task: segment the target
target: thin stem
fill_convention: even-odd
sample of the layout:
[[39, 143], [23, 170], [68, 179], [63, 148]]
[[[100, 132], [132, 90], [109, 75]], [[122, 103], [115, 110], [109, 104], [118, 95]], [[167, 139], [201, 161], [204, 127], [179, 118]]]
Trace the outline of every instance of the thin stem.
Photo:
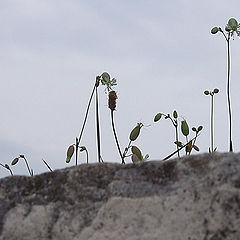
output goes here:
[[78, 152], [80, 143], [83, 133], [87, 119], [91, 103], [96, 87], [96, 82], [95, 84], [90, 97], [87, 108], [84, 120], [80, 133], [78, 140], [76, 137], [76, 166], [78, 162]]
[[86, 148], [86, 155], [87, 161], [86, 161], [88, 165], [89, 159], [88, 150]]
[[47, 162], [43, 159], [42, 160], [49, 170], [50, 172], [54, 172], [53, 171]]
[[[177, 122], [175, 126], [174, 124], [176, 133], [176, 139], [177, 143], [180, 142], [178, 140], [178, 131]], [[178, 157], [180, 158], [180, 152], [178, 151]], [[177, 144], [177, 151], [178, 149], [179, 151], [179, 145]]]
[[1, 166], [6, 169], [10, 171], [11, 176], [13, 176], [13, 173], [9, 166], [7, 164], [7, 167], [4, 165], [0, 163]]
[[211, 95], [211, 143], [212, 153], [214, 150], [214, 144], [213, 140], [214, 142], [213, 135], [213, 130], [214, 132], [213, 127], [213, 116], [214, 112], [213, 107], [214, 109], [214, 105], [213, 92]]
[[122, 154], [121, 151], [117, 136], [114, 123], [114, 114], [113, 112], [115, 111], [111, 110], [111, 119], [112, 127], [115, 139], [119, 153], [120, 156], [122, 160], [122, 164], [125, 164], [125, 162]]
[[130, 140], [128, 145], [125, 149], [124, 153], [123, 154], [123, 158], [124, 160], [128, 151], [131, 146], [131, 142], [133, 141]]
[[100, 164], [102, 158], [101, 157], [101, 146], [100, 131], [99, 115], [99, 110], [98, 95], [97, 87], [95, 88], [96, 94], [96, 119], [97, 135], [97, 142], [98, 156], [98, 160]]
[[230, 93], [230, 32], [228, 35], [227, 41], [227, 45], [228, 61], [228, 66], [227, 83], [227, 94], [228, 104], [229, 120], [229, 142], [230, 146], [229, 147], [229, 151], [231, 152], [233, 151], [232, 136], [232, 119], [231, 110]]
[[30, 175], [30, 176], [34, 176], [33, 175], [32, 171], [31, 171], [26, 158], [24, 156], [23, 158], [25, 162]]

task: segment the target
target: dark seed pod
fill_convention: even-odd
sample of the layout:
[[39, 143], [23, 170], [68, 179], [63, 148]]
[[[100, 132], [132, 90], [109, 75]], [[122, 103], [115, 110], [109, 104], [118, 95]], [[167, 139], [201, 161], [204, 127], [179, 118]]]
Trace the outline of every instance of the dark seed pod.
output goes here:
[[74, 153], [74, 145], [73, 145], [69, 146], [69, 147], [67, 151], [67, 156], [66, 163], [69, 163]]
[[116, 102], [117, 96], [115, 91], [110, 91], [109, 93], [108, 106], [112, 111], [116, 110]]
[[11, 165], [13, 165], [17, 164], [17, 163], [19, 160], [18, 156], [17, 158], [16, 158], [12, 161]]

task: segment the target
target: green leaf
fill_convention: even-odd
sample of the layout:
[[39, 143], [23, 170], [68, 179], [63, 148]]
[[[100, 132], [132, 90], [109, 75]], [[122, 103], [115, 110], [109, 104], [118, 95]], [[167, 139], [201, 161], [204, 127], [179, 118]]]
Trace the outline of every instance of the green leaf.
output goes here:
[[198, 130], [194, 127], [193, 126], [192, 131], [196, 132]]
[[132, 162], [135, 163], [140, 161], [140, 160], [136, 154], [132, 154], [132, 158], [131, 156], [132, 160]]
[[19, 157], [16, 158], [12, 161], [11, 165], [13, 165], [17, 164], [18, 160], [19, 162]]
[[132, 146], [131, 150], [133, 154], [137, 155], [137, 156], [141, 161], [142, 157], [143, 159], [141, 151], [137, 146]]
[[191, 140], [186, 147], [186, 152], [189, 152], [190, 153], [192, 149], [193, 145], [192, 147], [192, 140]]
[[183, 146], [182, 142], [178, 141], [173, 142], [179, 147], [182, 147]]
[[5, 164], [5, 168], [9, 170], [10, 170], [10, 168], [8, 164]]
[[162, 113], [158, 113], [154, 118], [154, 122], [156, 122], [160, 120], [162, 116]]
[[205, 90], [204, 93], [205, 95], [209, 95], [211, 93], [207, 90]]
[[87, 150], [85, 146], [81, 146], [80, 148], [80, 152], [85, 151]]
[[145, 161], [149, 158], [149, 154], [146, 154], [144, 158], [143, 157], [143, 161]]
[[219, 91], [219, 89], [215, 88], [213, 91], [213, 93], [217, 94]]
[[212, 34], [216, 34], [219, 30], [219, 28], [217, 27], [213, 27], [215, 28], [212, 28], [211, 32]]
[[131, 141], [135, 141], [139, 135], [140, 134], [140, 130], [143, 125], [140, 123], [138, 123], [138, 124], [131, 132], [129, 137]]
[[189, 134], [189, 127], [186, 121], [187, 120], [183, 120], [181, 123], [181, 130], [184, 136], [188, 136]]
[[174, 109], [173, 116], [176, 120], [178, 116], [178, 114], [176, 110], [175, 110]]
[[74, 145], [73, 145], [69, 146], [69, 147], [67, 151], [67, 154], [66, 163], [69, 163], [74, 153]]
[[199, 126], [197, 130], [199, 133], [203, 128], [203, 126]]
[[194, 150], [199, 151], [200, 151], [199, 147], [195, 145], [193, 145]]

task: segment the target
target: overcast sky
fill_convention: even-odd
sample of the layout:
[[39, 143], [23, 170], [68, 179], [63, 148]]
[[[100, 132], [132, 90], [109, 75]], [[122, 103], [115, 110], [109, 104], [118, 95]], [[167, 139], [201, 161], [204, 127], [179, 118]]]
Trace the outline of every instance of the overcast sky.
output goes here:
[[[211, 27], [218, 26], [224, 28], [229, 18], [234, 17], [239, 20], [240, 1], [231, 0], [193, 1], [187, 0], [157, 1], [125, 0], [117, 1], [103, 0], [99, 1], [59, 0], [0, 0], [0, 79], [1, 83], [0, 106], [1, 111], [0, 126], [0, 164], [10, 163], [18, 154], [24, 154], [28, 160], [29, 164], [36, 174], [48, 171], [41, 159], [45, 159], [54, 170], [74, 165], [74, 160], [69, 164], [65, 163], [67, 147], [74, 142], [80, 131], [88, 102], [96, 77], [106, 71], [117, 80], [118, 85], [114, 88], [118, 92], [117, 109], [115, 119], [121, 148], [124, 149], [128, 143], [129, 133], [138, 121], [150, 127], [143, 127], [140, 137], [134, 144], [140, 147], [144, 155], [148, 153], [151, 159], [161, 159], [175, 150], [175, 131], [169, 120], [162, 120], [153, 124], [153, 119], [157, 112], [171, 113], [176, 109], [181, 117], [185, 118], [191, 127], [205, 126], [197, 142], [201, 153], [207, 152], [210, 145], [209, 134], [210, 126], [210, 97], [203, 94], [204, 90], [218, 88], [220, 92], [215, 98], [215, 145], [221, 153], [228, 150], [228, 118], [226, 94], [226, 42], [221, 34], [211, 35]], [[240, 57], [240, 39], [236, 37], [231, 43], [232, 59], [231, 91], [233, 115], [233, 141], [235, 153], [240, 150], [240, 99], [239, 95]], [[105, 162], [121, 162], [114, 141], [110, 119], [110, 111], [107, 106], [107, 96], [102, 85], [99, 89], [102, 148], [102, 156]], [[94, 105], [93, 103], [81, 145], [85, 145], [89, 151], [91, 163], [97, 162]], [[23, 161], [12, 167], [14, 174], [28, 175], [27, 169]], [[8, 171], [1, 167], [0, 177], [9, 176]], [[79, 162], [85, 162], [85, 155], [81, 152]], [[125, 161], [130, 164], [131, 159]]]

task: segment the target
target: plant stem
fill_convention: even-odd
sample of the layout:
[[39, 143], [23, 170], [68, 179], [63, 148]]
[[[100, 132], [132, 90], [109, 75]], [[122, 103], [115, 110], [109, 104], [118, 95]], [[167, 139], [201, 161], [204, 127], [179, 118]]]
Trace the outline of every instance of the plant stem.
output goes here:
[[95, 84], [90, 97], [87, 108], [84, 120], [81, 131], [80, 132], [79, 138], [76, 138], [76, 166], [78, 162], [78, 151], [80, 143], [83, 133], [87, 119], [91, 103], [96, 87], [96, 82]]
[[114, 113], [113, 112], [115, 111], [111, 110], [111, 119], [112, 127], [115, 139], [119, 153], [122, 160], [122, 164], [125, 164], [125, 162], [122, 154], [121, 151], [117, 136], [114, 123]]
[[211, 95], [211, 145], [212, 151], [211, 152], [215, 151], [214, 150], [214, 145], [213, 140], [214, 142], [213, 135], [213, 130], [214, 132], [213, 127], [213, 118], [214, 110], [213, 109], [214, 105], [213, 92]]
[[54, 172], [53, 171], [47, 162], [43, 159], [42, 160], [49, 170], [50, 172]]
[[229, 120], [229, 142], [230, 146], [229, 147], [229, 151], [231, 152], [233, 151], [232, 136], [232, 119], [231, 110], [230, 93], [230, 32], [228, 35], [227, 41], [227, 45], [228, 61], [228, 66], [227, 83], [227, 94], [228, 104]]
[[24, 156], [23, 158], [25, 162], [30, 175], [30, 176], [34, 176], [33, 175], [32, 171], [31, 171], [26, 158]]
[[[175, 125], [174, 124], [176, 133], [176, 139], [177, 143], [179, 142], [178, 139], [178, 134], [177, 121]], [[180, 158], [180, 152], [178, 151], [178, 157]], [[178, 149], [179, 151], [179, 148], [178, 143], [177, 145], [177, 151]]]
[[101, 161], [101, 147], [100, 132], [99, 114], [99, 110], [98, 95], [97, 87], [95, 88], [96, 94], [96, 119], [97, 135], [97, 142], [98, 156], [98, 160], [100, 164]]

